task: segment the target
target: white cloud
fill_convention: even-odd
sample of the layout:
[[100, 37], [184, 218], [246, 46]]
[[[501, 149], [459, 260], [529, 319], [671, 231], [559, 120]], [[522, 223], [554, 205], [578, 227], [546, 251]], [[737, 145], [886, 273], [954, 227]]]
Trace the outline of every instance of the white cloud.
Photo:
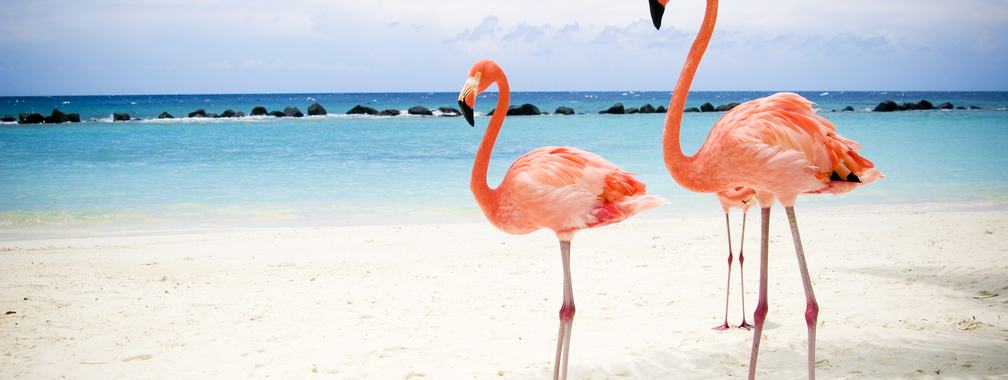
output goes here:
[[540, 37], [544, 35], [546, 31], [551, 29], [548, 25], [544, 26], [530, 26], [523, 22], [516, 26], [515, 26], [511, 32], [503, 36], [501, 40], [504, 41], [521, 40], [527, 43], [531, 43]]
[[212, 69], [230, 69], [233, 67], [232, 66], [227, 59], [226, 59], [222, 61], [212, 60], [208, 63], [208, 67]]
[[488, 16], [483, 19], [481, 23], [471, 29], [466, 29], [454, 37], [453, 41], [475, 42], [484, 37], [489, 37], [495, 34], [499, 21], [497, 17], [492, 16]]

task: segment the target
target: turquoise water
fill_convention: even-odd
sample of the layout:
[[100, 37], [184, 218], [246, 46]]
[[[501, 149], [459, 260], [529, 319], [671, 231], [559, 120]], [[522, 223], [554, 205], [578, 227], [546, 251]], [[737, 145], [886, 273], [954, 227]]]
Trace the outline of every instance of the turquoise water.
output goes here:
[[[0, 240], [41, 236], [148, 232], [252, 226], [293, 226], [483, 220], [467, 187], [471, 164], [488, 118], [478, 116], [475, 129], [460, 118], [407, 116], [387, 117], [344, 115], [354, 105], [363, 104], [377, 109], [454, 106], [457, 93], [414, 94], [301, 94], [0, 98], [0, 114], [38, 112], [47, 115], [54, 109], [81, 114], [82, 123], [31, 126], [6, 123], [0, 127]], [[1008, 93], [817, 93], [803, 93], [818, 104], [822, 114], [837, 125], [839, 133], [864, 145], [861, 154], [874, 161], [887, 178], [842, 196], [822, 195], [801, 197], [798, 205], [816, 207], [857, 207], [861, 205], [892, 205], [902, 207], [949, 203], [977, 207], [1002, 207], [1008, 203], [1008, 123]], [[490, 181], [498, 181], [514, 159], [530, 150], [545, 145], [568, 145], [598, 153], [627, 171], [642, 174], [650, 192], [667, 198], [673, 203], [648, 213], [656, 218], [721, 210], [712, 195], [688, 193], [673, 182], [662, 164], [660, 138], [664, 114], [601, 115], [597, 112], [621, 101], [627, 107], [667, 105], [669, 93], [580, 92], [576, 93], [515, 93], [513, 104], [530, 103], [549, 113], [559, 106], [570, 106], [579, 113], [572, 116], [509, 117], [497, 143], [490, 170]], [[317, 101], [331, 114], [299, 118], [251, 117], [228, 119], [185, 119], [186, 114], [199, 108], [218, 113], [228, 108], [248, 113], [259, 104], [272, 111], [294, 105], [304, 112]], [[686, 113], [683, 126], [683, 151], [695, 152], [721, 113]], [[982, 110], [866, 112], [886, 98], [902, 102], [928, 101], [980, 106]], [[735, 92], [692, 93], [687, 106], [745, 101], [767, 93]], [[477, 100], [476, 112], [485, 113], [495, 106], [494, 93]], [[128, 112], [137, 121], [111, 122], [112, 112]], [[155, 117], [166, 110], [180, 119], [159, 120]], [[853, 105], [855, 112], [832, 112]]]

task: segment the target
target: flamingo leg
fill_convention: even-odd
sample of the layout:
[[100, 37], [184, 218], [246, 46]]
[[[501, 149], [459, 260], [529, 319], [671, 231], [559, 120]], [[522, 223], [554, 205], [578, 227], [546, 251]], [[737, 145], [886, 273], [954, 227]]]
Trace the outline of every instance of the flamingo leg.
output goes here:
[[770, 210], [769, 206], [761, 209], [761, 232], [760, 283], [758, 303], [753, 317], [755, 326], [752, 348], [749, 367], [749, 374], [748, 378], [751, 380], [755, 379], [756, 364], [760, 341], [768, 308], [767, 297], [768, 275], [768, 251]]
[[741, 283], [741, 292], [742, 316], [743, 320], [739, 327], [749, 330], [753, 327], [746, 320], [746, 316], [744, 302], [745, 297], [744, 286], [744, 272], [743, 268], [744, 258], [743, 254], [744, 246], [744, 237], [747, 211], [743, 211], [742, 228], [741, 232], [740, 249], [738, 257], [738, 261], [740, 265], [740, 272], [739, 272]]
[[785, 208], [790, 225], [796, 253], [805, 293], [807, 305], [805, 314], [808, 330], [808, 378], [811, 380], [815, 378], [815, 343], [817, 319], [819, 309], [814, 295], [803, 249], [794, 212], [793, 207], [787, 207]]
[[564, 282], [564, 297], [562, 306], [559, 312], [560, 323], [558, 337], [556, 357], [554, 364], [554, 380], [563, 379], [567, 379], [567, 374], [569, 347], [572, 327], [572, 322], [575, 312], [570, 272], [570, 241], [561, 240], [560, 243], [563, 266]]
[[728, 241], [729, 254], [728, 257], [728, 274], [726, 290], [726, 298], [725, 315], [724, 324], [711, 328], [718, 331], [723, 331], [730, 328], [727, 317], [728, 315], [731, 272], [733, 259], [733, 251], [731, 243], [730, 226], [730, 220], [729, 213], [725, 212]]

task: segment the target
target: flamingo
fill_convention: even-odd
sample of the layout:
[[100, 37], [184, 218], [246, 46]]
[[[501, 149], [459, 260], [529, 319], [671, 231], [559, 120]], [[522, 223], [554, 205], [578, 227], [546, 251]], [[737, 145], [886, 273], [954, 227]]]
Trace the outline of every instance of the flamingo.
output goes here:
[[753, 327], [746, 321], [744, 302], [745, 293], [744, 290], [744, 276], [743, 267], [744, 259], [743, 252], [746, 215], [748, 210], [756, 200], [755, 192], [750, 188], [740, 186], [734, 189], [718, 192], [716, 195], [724, 210], [726, 221], [729, 253], [728, 256], [728, 271], [726, 291], [726, 302], [724, 324], [712, 328], [715, 330], [722, 331], [729, 329], [728, 318], [729, 298], [731, 283], [731, 272], [733, 260], [733, 251], [731, 243], [730, 223], [729, 210], [732, 208], [738, 208], [742, 210], [742, 226], [738, 259], [740, 268], [739, 273], [741, 282], [742, 304], [742, 316], [743, 320], [739, 326], [748, 330]]
[[487, 183], [488, 165], [492, 150], [506, 114], [510, 98], [508, 81], [502, 69], [492, 60], [485, 59], [474, 63], [459, 97], [459, 104], [468, 123], [474, 127], [473, 110], [476, 96], [492, 84], [497, 83], [499, 95], [495, 112], [490, 120], [477, 152], [471, 176], [470, 187], [476, 201], [492, 225], [504, 232], [519, 235], [545, 228], [554, 231], [560, 243], [563, 271], [564, 297], [559, 313], [560, 323], [553, 379], [566, 378], [572, 322], [575, 311], [570, 272], [570, 242], [575, 232], [581, 229], [602, 226], [619, 222], [633, 215], [666, 203], [662, 198], [645, 194], [645, 185], [598, 155], [571, 147], [545, 147], [536, 149], [518, 158], [509, 169], [498, 187], [491, 189]]
[[[761, 264], [759, 297], [754, 316], [755, 328], [749, 367], [749, 379], [754, 379], [759, 346], [768, 309], [767, 303], [769, 218], [771, 205], [778, 202], [784, 207], [790, 226], [806, 299], [805, 316], [808, 334], [808, 379], [815, 379], [815, 335], [819, 307], [815, 299], [793, 208], [798, 195], [804, 193], [844, 193], [884, 177], [871, 162], [856, 153], [862, 148], [857, 142], [839, 136], [831, 122], [815, 114], [810, 101], [794, 93], [780, 93], [741, 104], [724, 115], [712, 128], [706, 140], [694, 156], [684, 156], [680, 144], [680, 131], [683, 109], [693, 77], [713, 32], [716, 21], [718, 0], [708, 0], [701, 28], [689, 52], [669, 105], [663, 133], [664, 161], [674, 180], [688, 190], [695, 192], [719, 192], [743, 186], [753, 189], [761, 208]], [[661, 18], [668, 0], [649, 0], [653, 22], [656, 28], [660, 28]]]

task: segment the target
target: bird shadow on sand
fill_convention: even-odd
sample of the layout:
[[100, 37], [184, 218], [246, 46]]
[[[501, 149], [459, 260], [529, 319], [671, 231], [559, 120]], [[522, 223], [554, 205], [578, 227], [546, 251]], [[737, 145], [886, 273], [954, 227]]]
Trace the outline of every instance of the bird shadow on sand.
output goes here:
[[[749, 345], [738, 349], [726, 350], [714, 348], [680, 347], [670, 347], [662, 349], [648, 349], [632, 352], [623, 358], [611, 357], [604, 360], [580, 361], [575, 360], [570, 363], [568, 379], [611, 379], [615, 378], [636, 379], [701, 379], [743, 377], [747, 375]], [[526, 380], [549, 378], [552, 374], [552, 367], [547, 365], [525, 371], [503, 372], [501, 379]], [[801, 377], [806, 373], [805, 369], [796, 367], [792, 369], [772, 371], [781, 378]], [[804, 351], [794, 350], [788, 355], [800, 358], [804, 356]]]
[[[833, 270], [839, 273], [851, 274], [852, 276], [867, 275], [887, 279], [893, 284], [897, 284], [905, 286], [931, 288], [947, 296], [956, 295], [978, 300], [987, 300], [992, 303], [1008, 303], [1008, 280], [1003, 275], [992, 270], [978, 270], [970, 271], [965, 268], [951, 268], [941, 265], [901, 265], [897, 266], [876, 266], [852, 268], [834, 268]], [[866, 289], [871, 285], [865, 284]]]

